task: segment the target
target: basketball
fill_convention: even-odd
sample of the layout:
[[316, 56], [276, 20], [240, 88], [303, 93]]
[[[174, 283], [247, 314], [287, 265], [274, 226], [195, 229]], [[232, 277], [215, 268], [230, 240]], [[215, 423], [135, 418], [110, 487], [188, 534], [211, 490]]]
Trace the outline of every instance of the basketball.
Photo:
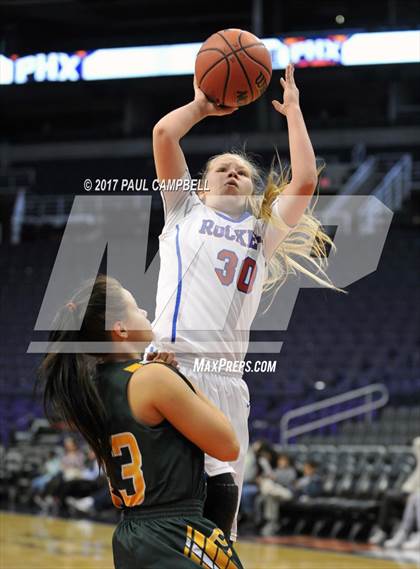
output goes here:
[[195, 74], [199, 88], [204, 92], [208, 99], [218, 105], [230, 107], [244, 106], [258, 99], [268, 87], [272, 73], [272, 65], [270, 53], [261, 40], [250, 32], [237, 29], [226, 29], [213, 34], [204, 42], [197, 56], [195, 66]]

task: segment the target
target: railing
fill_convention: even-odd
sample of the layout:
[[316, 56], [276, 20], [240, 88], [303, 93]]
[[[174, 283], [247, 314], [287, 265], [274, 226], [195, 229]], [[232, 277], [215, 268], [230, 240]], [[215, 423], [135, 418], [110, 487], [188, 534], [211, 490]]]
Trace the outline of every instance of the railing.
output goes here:
[[344, 185], [339, 193], [341, 195], [354, 195], [359, 193], [359, 191], [374, 171], [376, 166], [377, 160], [375, 156], [371, 156], [362, 163]]
[[0, 167], [0, 193], [3, 194], [10, 193], [15, 194], [20, 189], [25, 189], [31, 187], [34, 183], [36, 178], [35, 169], [31, 168], [4, 168]]
[[19, 189], [15, 200], [12, 217], [11, 218], [11, 240], [12, 244], [16, 244], [20, 242], [21, 231], [24, 217], [25, 213], [26, 201], [26, 189]]
[[74, 199], [74, 195], [63, 195], [59, 196], [43, 195], [28, 195], [26, 201], [26, 205], [23, 222], [29, 225], [40, 226], [49, 224], [55, 227], [59, 227], [65, 225], [72, 207]]
[[397, 211], [401, 206], [405, 198], [410, 194], [412, 183], [412, 158], [410, 154], [405, 154], [398, 161], [389, 171], [384, 177], [377, 187], [371, 193], [393, 211]]
[[[377, 164], [377, 160], [375, 156], [371, 156], [362, 163], [348, 180], [342, 187], [336, 196], [346, 196], [359, 195], [363, 187], [374, 172]], [[333, 198], [322, 213], [324, 220], [332, 219], [337, 220], [341, 219], [340, 223], [344, 226], [351, 222], [347, 211], [343, 210], [343, 202], [339, 199]]]
[[[282, 417], [280, 424], [280, 440], [281, 444], [288, 444], [289, 439], [350, 418], [360, 415], [369, 413], [383, 406], [388, 402], [389, 394], [385, 385], [377, 383], [354, 390], [314, 403], [289, 411]], [[296, 427], [290, 428], [289, 424], [291, 420], [322, 409], [326, 409], [335, 405], [360, 398], [365, 397], [365, 402], [354, 408], [337, 412], [332, 415], [318, 419]], [[380, 392], [380, 396], [377, 400], [373, 401], [373, 395]]]

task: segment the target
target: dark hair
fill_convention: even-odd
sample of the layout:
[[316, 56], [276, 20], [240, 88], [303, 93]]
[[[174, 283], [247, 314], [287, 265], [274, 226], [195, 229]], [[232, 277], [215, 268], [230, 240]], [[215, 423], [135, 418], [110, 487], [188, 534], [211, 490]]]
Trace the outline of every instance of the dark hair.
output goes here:
[[261, 439], [259, 448], [257, 450], [257, 454], [259, 455], [262, 453], [270, 453], [272, 456], [273, 454], [273, 449], [270, 444], [266, 441]]
[[[75, 353], [59, 353], [49, 353], [45, 355], [39, 370], [40, 377], [45, 383], [43, 397], [44, 408], [46, 416], [51, 423], [63, 419], [71, 428], [75, 428], [82, 435], [94, 452], [100, 467], [105, 467], [108, 476], [112, 477], [111, 449], [107, 430], [105, 409], [94, 382], [95, 368], [87, 354]], [[70, 302], [60, 309], [54, 321], [53, 330], [49, 336], [50, 342], [105, 342], [111, 340], [110, 332], [105, 329], [105, 313], [107, 308], [110, 316], [116, 320], [124, 318], [126, 314], [126, 304], [122, 293], [124, 288], [116, 279], [99, 274], [94, 282], [90, 281], [84, 284], [74, 295]]]

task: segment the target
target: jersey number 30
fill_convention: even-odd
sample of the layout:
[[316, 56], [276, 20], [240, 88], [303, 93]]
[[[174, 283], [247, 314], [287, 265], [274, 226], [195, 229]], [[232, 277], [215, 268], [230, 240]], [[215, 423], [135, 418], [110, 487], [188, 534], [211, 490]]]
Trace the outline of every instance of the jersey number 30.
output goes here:
[[[134, 494], [128, 494], [125, 489], [118, 489], [118, 493], [122, 498], [126, 507], [132, 507], [140, 505], [144, 501], [145, 487], [145, 483], [142, 470], [142, 457], [136, 439], [132, 433], [128, 432], [115, 434], [111, 436], [112, 456], [117, 457], [122, 456], [122, 449], [127, 448], [130, 455], [130, 462], [123, 464], [121, 468], [121, 478], [124, 480], [131, 480], [134, 490]], [[123, 506], [121, 499], [114, 491], [110, 484], [111, 497], [114, 505], [118, 508], [122, 508]]]
[[[233, 282], [238, 264], [238, 257], [235, 252], [223, 248], [216, 257], [224, 263], [223, 268], [215, 268], [215, 271], [222, 285], [227, 286]], [[251, 292], [253, 287], [257, 271], [256, 261], [250, 257], [246, 257], [244, 260], [240, 269], [237, 281], [237, 290], [246, 294]]]

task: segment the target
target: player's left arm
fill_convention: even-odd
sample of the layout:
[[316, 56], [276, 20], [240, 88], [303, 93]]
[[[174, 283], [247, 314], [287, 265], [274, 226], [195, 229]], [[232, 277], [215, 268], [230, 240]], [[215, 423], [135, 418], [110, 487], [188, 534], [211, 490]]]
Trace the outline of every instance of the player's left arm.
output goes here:
[[[289, 143], [292, 178], [281, 194], [274, 202], [272, 208], [274, 219], [270, 248], [272, 253], [290, 229], [297, 224], [307, 207], [316, 189], [318, 180], [314, 150], [308, 134], [299, 102], [299, 91], [294, 80], [294, 69], [292, 65], [287, 65], [285, 77], [280, 79], [280, 83], [284, 91], [282, 103], [277, 100], [272, 101], [275, 110], [286, 117], [288, 127]], [[275, 236], [276, 232], [274, 227], [278, 224], [277, 240]], [[276, 225], [276, 219], [280, 222]], [[267, 257], [271, 256], [269, 251]]]

